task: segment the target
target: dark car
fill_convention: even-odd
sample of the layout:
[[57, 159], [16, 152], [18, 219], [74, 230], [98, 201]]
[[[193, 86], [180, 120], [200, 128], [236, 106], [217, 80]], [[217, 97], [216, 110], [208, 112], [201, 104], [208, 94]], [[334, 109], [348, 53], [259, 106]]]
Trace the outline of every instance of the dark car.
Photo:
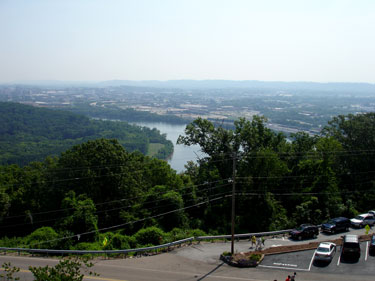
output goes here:
[[375, 255], [375, 235], [374, 233], [371, 237], [371, 239], [369, 245], [369, 254], [371, 255]]
[[319, 233], [319, 227], [311, 224], [303, 224], [299, 227], [291, 231], [290, 234], [291, 238], [295, 240], [299, 240], [311, 238], [315, 238]]
[[321, 230], [324, 232], [333, 234], [338, 232], [347, 231], [348, 231], [351, 224], [351, 222], [348, 218], [342, 217], [336, 217], [338, 218], [334, 218], [323, 224], [322, 223]]
[[361, 251], [359, 242], [358, 235], [345, 235], [344, 238], [342, 246], [342, 257], [345, 258], [354, 258], [359, 259]]

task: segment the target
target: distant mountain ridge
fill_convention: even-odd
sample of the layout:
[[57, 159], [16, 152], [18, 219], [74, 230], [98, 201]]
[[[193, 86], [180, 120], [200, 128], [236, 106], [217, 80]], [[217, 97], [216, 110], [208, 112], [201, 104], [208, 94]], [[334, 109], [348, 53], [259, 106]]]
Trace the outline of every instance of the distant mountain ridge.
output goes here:
[[4, 83], [0, 85], [15, 85], [20, 84], [25, 85], [46, 86], [65, 87], [69, 86], [78, 87], [107, 87], [126, 86], [139, 87], [162, 88], [195, 89], [210, 89], [233, 88], [252, 88], [263, 89], [290, 90], [297, 90], [295, 89], [306, 90], [333, 91], [341, 91], [350, 92], [355, 91], [375, 93], [375, 84], [371, 83], [353, 82], [328, 82], [324, 83], [318, 82], [294, 82], [270, 81], [248, 80], [190, 80], [169, 80], [165, 81], [153, 80], [143, 80], [139, 81], [131, 80], [111, 80], [98, 82], [82, 81], [60, 81], [56, 80], [34, 81], [20, 81], [9, 83]]
[[204, 89], [227, 88], [250, 88], [271, 89], [288, 90], [295, 89], [335, 91], [340, 90], [350, 91], [354, 90], [361, 91], [371, 91], [375, 93], [375, 84], [367, 83], [357, 83], [335, 82], [326, 83], [312, 82], [293, 82], [271, 81], [243, 80], [239, 81], [231, 80], [170, 80], [166, 81], [148, 80], [141, 81], [121, 80], [112, 80], [110, 81], [99, 82], [98, 85], [105, 86], [133, 86], [144, 87], [167, 88], [200, 88]]

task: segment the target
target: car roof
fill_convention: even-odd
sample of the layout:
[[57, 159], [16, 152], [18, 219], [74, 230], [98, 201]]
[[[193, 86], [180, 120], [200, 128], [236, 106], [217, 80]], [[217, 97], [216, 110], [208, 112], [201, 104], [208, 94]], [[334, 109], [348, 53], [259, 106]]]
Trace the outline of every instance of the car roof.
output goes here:
[[368, 214], [358, 214], [358, 215], [351, 219], [351, 220], [356, 219], [357, 221], [358, 217], [360, 217], [364, 218], [368, 216]]
[[349, 234], [344, 236], [344, 241], [347, 242], [351, 242], [358, 243], [358, 235], [355, 235]]
[[350, 220], [348, 218], [344, 217], [337, 217], [330, 220], [331, 221], [335, 221], [336, 222], [346, 220]]
[[335, 220], [348, 220], [348, 218], [344, 217], [339, 217], [335, 218]]
[[331, 242], [321, 242], [318, 247], [326, 248], [330, 248], [331, 245], [337, 246], [333, 243]]

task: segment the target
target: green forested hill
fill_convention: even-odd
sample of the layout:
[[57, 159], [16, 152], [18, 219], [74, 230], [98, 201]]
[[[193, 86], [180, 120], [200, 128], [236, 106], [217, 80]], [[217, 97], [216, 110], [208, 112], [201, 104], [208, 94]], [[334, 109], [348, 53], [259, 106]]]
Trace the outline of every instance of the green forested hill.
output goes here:
[[[291, 142], [283, 134], [274, 132], [266, 127], [267, 118], [255, 115], [251, 121], [241, 118], [234, 122], [234, 130], [217, 127], [208, 120], [198, 118], [185, 127], [185, 135], [178, 138], [178, 143], [186, 145], [198, 145], [206, 155], [195, 163], [189, 162], [184, 173], [176, 174], [165, 161], [150, 158], [138, 152], [127, 152], [117, 139], [96, 139], [75, 145], [54, 158], [47, 158], [42, 162], [34, 162], [22, 167], [15, 165], [0, 165], [0, 246], [17, 247], [35, 247], [69, 249], [126, 249], [177, 240], [192, 236], [192, 230], [200, 229], [211, 234], [229, 234], [231, 229], [231, 221], [233, 164], [235, 164], [236, 233], [250, 233], [293, 228], [302, 223], [320, 224], [332, 218], [342, 216], [350, 218], [375, 207], [375, 113], [334, 117], [322, 131], [321, 136], [311, 136], [304, 132], [291, 135]], [[88, 122], [86, 127], [94, 127], [104, 123]], [[3, 126], [1, 135], [11, 137], [10, 133], [5, 134], [7, 127]], [[104, 237], [108, 240], [108, 245], [102, 245]], [[114, 126], [121, 126], [121, 123], [108, 123]], [[116, 134], [108, 129], [107, 134]]]
[[159, 131], [136, 127], [123, 122], [118, 122], [91, 120], [84, 116], [68, 112], [34, 107], [22, 104], [1, 102], [0, 107], [0, 164], [14, 164], [24, 165], [32, 161], [42, 161], [46, 156], [57, 155], [74, 145], [90, 140], [101, 138], [116, 138], [127, 150], [132, 151], [138, 150], [147, 155], [150, 143], [159, 143], [163, 145], [155, 156], [159, 158], [166, 158], [173, 150], [173, 144], [164, 137]]

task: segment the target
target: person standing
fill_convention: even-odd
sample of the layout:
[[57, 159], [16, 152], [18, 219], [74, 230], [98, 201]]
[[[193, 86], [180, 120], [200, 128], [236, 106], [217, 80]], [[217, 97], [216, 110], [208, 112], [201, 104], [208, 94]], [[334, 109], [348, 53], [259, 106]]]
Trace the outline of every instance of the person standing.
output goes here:
[[265, 239], [262, 235], [261, 239], [261, 243], [263, 244], [264, 247], [265, 245]]
[[251, 246], [252, 248], [255, 244], [256, 246], [256, 237], [253, 235], [251, 238]]

